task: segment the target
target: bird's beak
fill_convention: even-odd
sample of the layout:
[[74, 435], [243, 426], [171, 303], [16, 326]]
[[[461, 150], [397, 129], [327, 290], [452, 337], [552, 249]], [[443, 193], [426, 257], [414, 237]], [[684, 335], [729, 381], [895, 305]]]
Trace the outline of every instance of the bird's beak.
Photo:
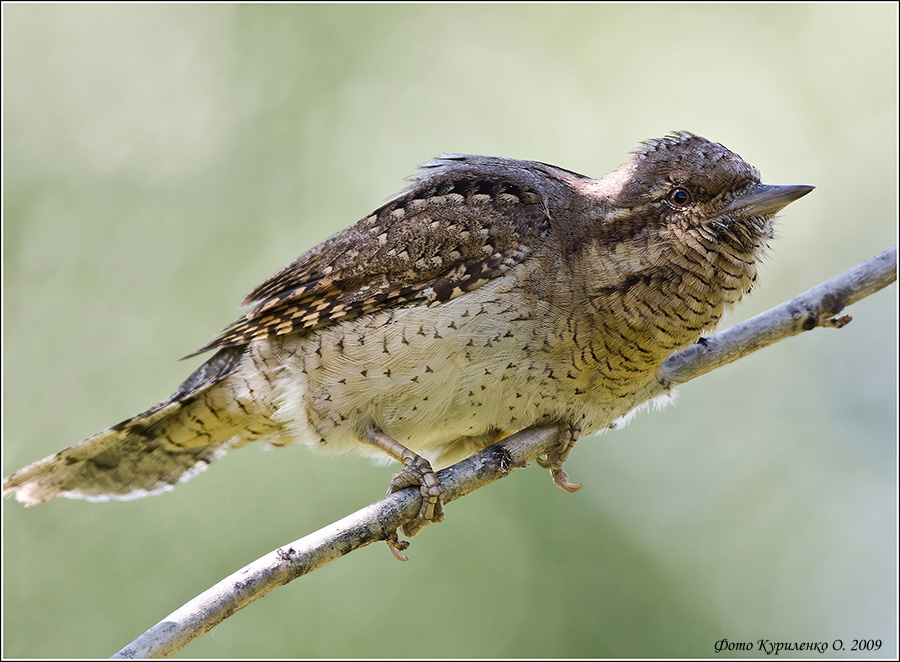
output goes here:
[[736, 198], [725, 208], [724, 212], [738, 212], [749, 215], [767, 215], [776, 213], [784, 207], [813, 190], [814, 186], [802, 185], [793, 185], [785, 186], [757, 184]]

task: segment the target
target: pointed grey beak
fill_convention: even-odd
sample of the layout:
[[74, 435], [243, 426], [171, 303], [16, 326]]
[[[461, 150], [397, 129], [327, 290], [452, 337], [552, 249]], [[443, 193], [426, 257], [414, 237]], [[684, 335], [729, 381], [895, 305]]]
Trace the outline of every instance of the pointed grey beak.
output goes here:
[[725, 208], [724, 212], [738, 212], [749, 215], [769, 215], [777, 212], [792, 202], [812, 191], [816, 187], [805, 185], [793, 185], [785, 186], [758, 184], [736, 198]]

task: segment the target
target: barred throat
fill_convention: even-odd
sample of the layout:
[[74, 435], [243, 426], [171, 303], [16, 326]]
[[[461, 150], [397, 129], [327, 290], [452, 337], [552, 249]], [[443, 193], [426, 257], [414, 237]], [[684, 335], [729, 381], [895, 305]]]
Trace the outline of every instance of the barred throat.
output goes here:
[[559, 331], [563, 348], [575, 347], [571, 365], [591, 373], [590, 390], [603, 400], [631, 399], [672, 353], [693, 343], [717, 325], [725, 310], [736, 304], [753, 285], [757, 277], [755, 258], [736, 250], [724, 249], [713, 236], [691, 230], [682, 232], [679, 239], [649, 247], [634, 246], [615, 252], [587, 251], [579, 273], [583, 280], [583, 298], [572, 308], [577, 312]]

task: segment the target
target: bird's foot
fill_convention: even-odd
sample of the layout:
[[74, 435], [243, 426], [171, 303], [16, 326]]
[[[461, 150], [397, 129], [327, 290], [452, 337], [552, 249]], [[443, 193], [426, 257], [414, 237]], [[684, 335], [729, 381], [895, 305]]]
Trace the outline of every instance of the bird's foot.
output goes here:
[[582, 483], [573, 484], [569, 482], [568, 475], [562, 468], [572, 448], [580, 436], [580, 425], [564, 423], [559, 425], [559, 446], [547, 453], [545, 457], [538, 457], [536, 461], [542, 468], [549, 469], [554, 482], [560, 488], [571, 493], [577, 491], [582, 487]]
[[405, 468], [393, 476], [388, 494], [410, 487], [419, 486], [422, 497], [422, 502], [419, 512], [415, 518], [401, 527], [404, 534], [408, 536], [413, 536], [422, 528], [429, 523], [442, 521], [444, 517], [444, 509], [441, 497], [441, 486], [429, 462], [425, 459], [411, 451], [405, 450], [402, 459]]
[[[441, 486], [430, 463], [424, 458], [415, 453], [379, 430], [372, 429], [365, 436], [365, 440], [404, 464], [404, 468], [393, 477], [388, 491], [388, 495], [407, 488], [418, 486], [422, 497], [421, 507], [417, 515], [411, 520], [399, 527], [406, 536], [412, 537], [425, 526], [433, 522], [441, 522], [444, 518], [444, 508], [441, 496]], [[400, 540], [396, 530], [387, 537], [386, 541], [393, 555], [400, 561], [409, 560], [403, 552], [409, 547], [409, 542]]]

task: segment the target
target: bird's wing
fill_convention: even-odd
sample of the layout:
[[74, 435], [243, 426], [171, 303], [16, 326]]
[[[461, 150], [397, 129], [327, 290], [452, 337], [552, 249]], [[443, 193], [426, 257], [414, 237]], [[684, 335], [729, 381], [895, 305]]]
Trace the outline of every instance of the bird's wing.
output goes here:
[[273, 336], [307, 330], [381, 309], [417, 301], [424, 305], [437, 305], [475, 289], [523, 261], [549, 232], [548, 191], [562, 185], [554, 176], [561, 171], [544, 164], [487, 157], [446, 155], [423, 165], [413, 184], [368, 216], [316, 246], [257, 287], [241, 303], [254, 306], [195, 354], [215, 348], [239, 345]]

